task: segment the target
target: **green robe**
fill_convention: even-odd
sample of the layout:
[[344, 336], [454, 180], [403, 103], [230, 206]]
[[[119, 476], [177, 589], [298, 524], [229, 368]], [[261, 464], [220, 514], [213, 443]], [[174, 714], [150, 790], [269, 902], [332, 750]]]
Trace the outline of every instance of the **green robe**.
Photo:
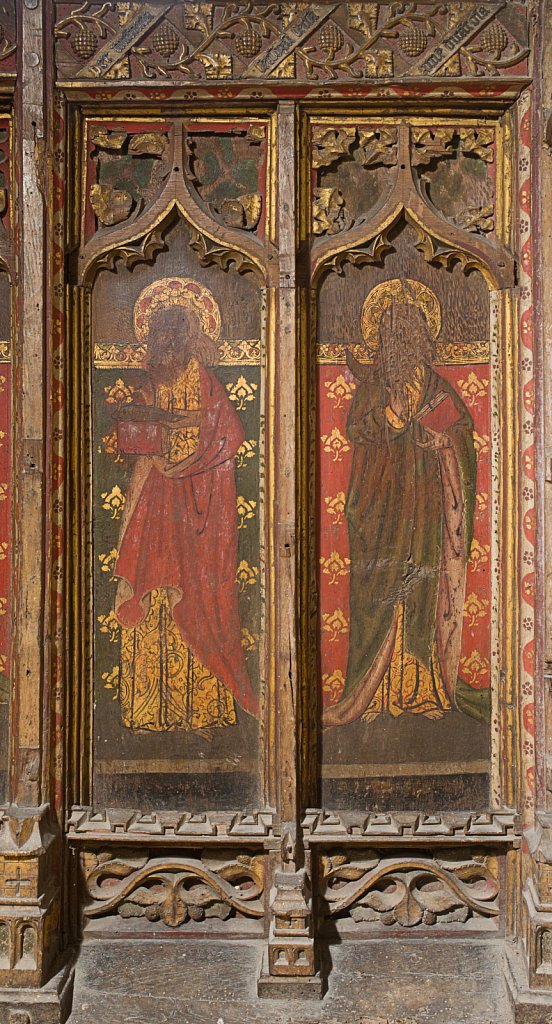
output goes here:
[[[440, 464], [437, 452], [421, 448], [415, 442], [428, 439], [420, 423], [413, 421], [398, 431], [388, 425], [385, 413], [387, 401], [381, 382], [363, 367], [351, 361], [350, 366], [359, 381], [347, 423], [347, 434], [354, 447], [353, 463], [346, 505], [350, 544], [351, 571], [350, 582], [350, 644], [346, 683], [341, 700], [349, 699], [366, 676], [391, 627], [397, 603], [404, 601], [406, 650], [429, 670], [431, 654], [434, 648], [443, 533], [445, 523]], [[473, 420], [465, 405], [449, 383], [430, 368], [420, 403], [421, 408], [442, 392], [449, 395], [458, 413], [458, 420], [444, 431], [450, 440], [458, 464], [463, 498], [464, 549], [469, 558], [473, 528], [477, 462], [473, 439]]]

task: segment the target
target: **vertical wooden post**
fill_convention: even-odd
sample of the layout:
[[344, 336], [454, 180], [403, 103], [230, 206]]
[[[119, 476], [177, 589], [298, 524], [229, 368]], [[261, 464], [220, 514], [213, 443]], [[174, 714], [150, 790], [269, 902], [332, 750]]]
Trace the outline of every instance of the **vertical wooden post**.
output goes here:
[[275, 549], [274, 565], [276, 608], [276, 662], [278, 705], [279, 792], [279, 813], [283, 829], [295, 837], [297, 825], [297, 734], [296, 729], [298, 669], [296, 587], [296, 520], [297, 352], [296, 235], [295, 220], [296, 190], [295, 106], [294, 102], [282, 102], [278, 111], [278, 233], [279, 255], [278, 324], [275, 360], [276, 378], [281, 384], [278, 390], [275, 411], [275, 434], [276, 474], [274, 499]]
[[296, 589], [297, 553], [298, 326], [297, 237], [296, 216], [298, 159], [297, 158], [296, 103], [281, 101], [278, 110], [278, 220], [279, 282], [277, 300], [277, 333], [274, 372], [278, 383], [274, 411], [274, 451], [270, 456], [274, 461], [274, 539], [272, 571], [274, 575], [278, 770], [277, 798], [281, 837], [279, 849], [275, 850], [270, 929], [267, 952], [258, 984], [258, 993], [262, 996], [289, 998], [322, 995], [321, 979], [316, 967], [309, 879], [303, 863], [304, 855], [300, 825], [301, 810], [298, 738], [300, 734], [300, 689], [298, 643], [298, 615]]
[[18, 806], [38, 807], [42, 799], [41, 771], [42, 767], [44, 559], [44, 443], [45, 400], [44, 387], [44, 232], [45, 228], [44, 171], [44, 74], [42, 5], [34, 0], [24, 0], [18, 7], [18, 47], [17, 132], [19, 191], [19, 279], [16, 396], [16, 436], [19, 442], [14, 475], [16, 481], [15, 558], [16, 602], [14, 680], [16, 698], [12, 718], [13, 766], [11, 797]]
[[18, 190], [17, 313], [14, 340], [14, 413], [15, 433], [13, 477], [14, 481], [14, 584], [13, 669], [10, 744], [10, 805], [0, 813], [0, 921], [7, 936], [7, 952], [0, 969], [0, 1020], [8, 1010], [17, 1019], [56, 1024], [68, 1015], [71, 990], [71, 972], [66, 965], [56, 968], [59, 949], [60, 889], [59, 831], [46, 802], [48, 774], [47, 744], [48, 703], [45, 673], [45, 571], [48, 543], [46, 527], [45, 432], [48, 399], [45, 368], [46, 259], [45, 254], [46, 201], [45, 94], [47, 87], [43, 17], [45, 6], [40, 0], [21, 0], [16, 5], [18, 20], [16, 116], [16, 159]]

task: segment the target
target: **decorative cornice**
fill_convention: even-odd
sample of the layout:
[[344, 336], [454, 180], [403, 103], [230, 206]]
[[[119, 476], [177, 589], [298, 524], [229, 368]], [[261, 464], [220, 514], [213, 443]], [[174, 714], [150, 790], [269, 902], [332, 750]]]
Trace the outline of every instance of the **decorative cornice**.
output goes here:
[[396, 81], [405, 82], [441, 77], [479, 80], [525, 74], [528, 51], [527, 11], [522, 4], [489, 3], [332, 3], [256, 3], [244, 0], [233, 3], [141, 4], [138, 9], [119, 10], [117, 5], [95, 2], [76, 3], [57, 0], [55, 25], [57, 74], [59, 82], [153, 82], [160, 84], [215, 82], [303, 82], [310, 83]]

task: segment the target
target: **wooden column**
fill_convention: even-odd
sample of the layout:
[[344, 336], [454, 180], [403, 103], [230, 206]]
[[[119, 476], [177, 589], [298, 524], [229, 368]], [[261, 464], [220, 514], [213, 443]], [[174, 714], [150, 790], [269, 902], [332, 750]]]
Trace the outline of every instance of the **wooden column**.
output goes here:
[[39, 807], [42, 799], [43, 707], [44, 519], [44, 429], [46, 396], [44, 392], [44, 242], [45, 220], [44, 179], [44, 74], [42, 5], [30, 0], [24, 0], [18, 7], [18, 84], [16, 112], [19, 186], [19, 244], [18, 335], [16, 339], [16, 429], [19, 442], [13, 474], [16, 482], [15, 553], [16, 604], [14, 678], [15, 701], [12, 718], [13, 765], [11, 798], [19, 806]]
[[280, 382], [275, 403], [275, 495], [275, 540], [274, 563], [276, 621], [276, 659], [278, 718], [278, 808], [283, 830], [292, 834], [294, 843], [297, 829], [297, 733], [296, 728], [298, 676], [296, 584], [296, 529], [297, 343], [296, 239], [295, 234], [296, 180], [295, 105], [292, 101], [279, 104], [278, 119], [278, 237], [280, 270], [277, 303], [277, 335], [275, 359], [275, 380]]
[[0, 1019], [57, 1024], [67, 1016], [71, 985], [70, 972], [57, 960], [60, 942], [60, 835], [47, 803], [49, 705], [45, 673], [47, 643], [45, 623], [45, 597], [48, 542], [46, 527], [46, 424], [48, 400], [45, 369], [47, 281], [45, 252], [47, 161], [44, 139], [47, 80], [43, 20], [44, 4], [39, 0], [21, 0], [17, 3], [18, 25], [16, 115], [17, 214], [18, 218], [17, 314], [14, 327], [14, 411], [15, 433], [13, 477], [14, 481], [14, 578], [13, 667], [10, 744], [10, 805], [0, 812], [0, 925], [8, 948], [0, 968]]
[[293, 102], [282, 101], [278, 109], [278, 222], [279, 282], [277, 298], [277, 325], [274, 370], [277, 383], [273, 413], [274, 451], [269, 455], [273, 462], [274, 537], [272, 567], [274, 578], [277, 726], [277, 806], [281, 832], [281, 846], [275, 850], [269, 942], [258, 986], [258, 995], [285, 998], [321, 996], [322, 988], [315, 957], [309, 877], [305, 867], [301, 832], [300, 759], [300, 665], [298, 650], [297, 565], [298, 421], [298, 287], [296, 261], [297, 247], [296, 213], [298, 160], [296, 106]]

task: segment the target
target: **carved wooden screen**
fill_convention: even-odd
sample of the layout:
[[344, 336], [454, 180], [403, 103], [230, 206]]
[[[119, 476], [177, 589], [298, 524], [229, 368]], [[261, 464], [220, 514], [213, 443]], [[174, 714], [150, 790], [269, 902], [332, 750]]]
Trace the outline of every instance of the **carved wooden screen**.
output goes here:
[[527, 171], [511, 140], [527, 131], [525, 4], [447, 4], [58, 4], [56, 10], [55, 174], [54, 237], [65, 238], [66, 259], [53, 260], [54, 326], [65, 346], [51, 431], [59, 475], [51, 512], [68, 560], [64, 604], [53, 602], [54, 627], [67, 616], [69, 671], [67, 771], [68, 842], [81, 853], [78, 882], [86, 934], [163, 935], [175, 928], [206, 934], [269, 936], [259, 990], [272, 992], [282, 979], [311, 991], [321, 987], [315, 935], [384, 934], [388, 928], [497, 934], [512, 926], [517, 810], [531, 805], [532, 655], [516, 648], [520, 622], [531, 643], [531, 493], [518, 458], [521, 401], [529, 415], [523, 426], [531, 450], [530, 366], [518, 340], [530, 298], [528, 279], [516, 292], [516, 273], [527, 276], [527, 221], [515, 222], [512, 197]]

